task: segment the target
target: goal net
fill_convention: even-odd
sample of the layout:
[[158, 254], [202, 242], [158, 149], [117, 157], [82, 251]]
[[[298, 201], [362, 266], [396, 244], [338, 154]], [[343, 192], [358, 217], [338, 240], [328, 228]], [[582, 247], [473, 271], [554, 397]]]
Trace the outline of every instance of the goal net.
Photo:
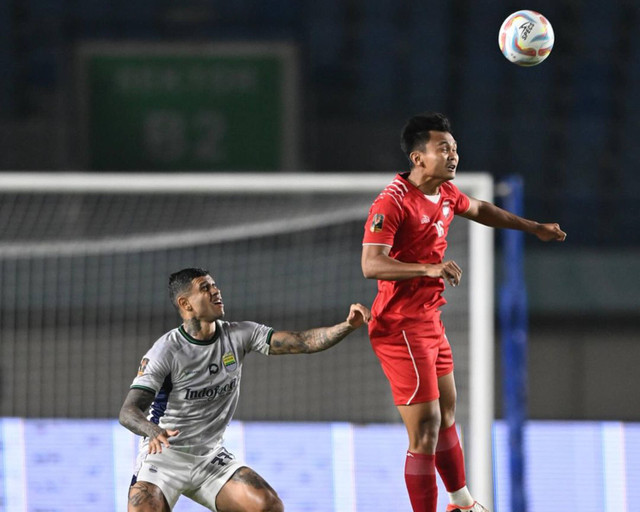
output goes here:
[[[360, 267], [361, 241], [369, 205], [394, 175], [390, 174], [43, 174], [7, 173], [0, 175], [0, 355], [1, 366], [0, 415], [30, 417], [116, 417], [142, 355], [159, 336], [180, 323], [165, 291], [169, 274], [182, 268], [196, 266], [208, 269], [222, 290], [228, 320], [255, 320], [281, 330], [294, 330], [333, 324], [344, 319], [352, 301], [370, 305], [375, 295], [376, 282], [364, 279]], [[307, 356], [248, 357], [243, 375], [241, 398], [236, 418], [246, 420], [385, 422], [400, 421], [385, 380], [363, 328], [331, 350]], [[460, 287], [446, 289], [445, 324], [454, 352], [459, 400], [456, 417], [465, 438], [470, 479], [475, 487], [490, 485], [490, 431], [493, 414], [493, 250], [491, 230], [457, 218], [449, 233], [448, 259], [455, 259], [465, 271]], [[492, 181], [486, 173], [460, 174], [455, 183], [468, 194], [491, 201]], [[491, 496], [491, 487], [475, 492]]]

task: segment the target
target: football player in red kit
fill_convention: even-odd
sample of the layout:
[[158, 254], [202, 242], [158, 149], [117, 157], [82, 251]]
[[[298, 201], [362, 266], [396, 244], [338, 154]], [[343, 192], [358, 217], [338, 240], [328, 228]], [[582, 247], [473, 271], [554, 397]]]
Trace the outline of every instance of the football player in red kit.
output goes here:
[[410, 162], [410, 171], [396, 176], [374, 201], [370, 209], [363, 240], [362, 267], [365, 278], [378, 279], [378, 293], [373, 304], [369, 332], [372, 346], [390, 383], [394, 400], [408, 432], [409, 444], [405, 467], [405, 480], [414, 512], [435, 512], [437, 500], [436, 469], [440, 475], [451, 499], [447, 511], [479, 512], [488, 510], [475, 501], [467, 488], [463, 455], [455, 424], [456, 392], [451, 349], [440, 316], [440, 307], [446, 302], [442, 295], [446, 282], [455, 287], [461, 279], [462, 270], [453, 260], [444, 260], [447, 232], [455, 214], [491, 227], [517, 229], [533, 234], [543, 241], [563, 241], [566, 235], [556, 223], [540, 223], [514, 215], [490, 203], [467, 196], [451, 183], [455, 176], [459, 159], [456, 143], [447, 118], [437, 113], [426, 113], [411, 118], [403, 129], [401, 145]]

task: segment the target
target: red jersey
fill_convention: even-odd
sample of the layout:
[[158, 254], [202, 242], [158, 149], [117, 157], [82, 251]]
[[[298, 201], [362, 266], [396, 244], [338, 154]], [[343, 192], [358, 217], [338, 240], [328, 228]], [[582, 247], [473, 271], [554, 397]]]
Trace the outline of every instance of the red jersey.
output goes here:
[[[440, 187], [439, 196], [427, 196], [407, 180], [408, 173], [398, 175], [379, 195], [371, 206], [364, 234], [363, 245], [386, 245], [391, 247], [389, 256], [399, 261], [410, 263], [442, 263], [447, 245], [446, 236], [454, 215], [466, 212], [470, 205], [469, 198], [450, 182], [443, 183]], [[444, 282], [443, 278], [417, 277], [398, 281], [378, 280], [378, 293], [372, 307], [372, 317], [369, 327], [370, 334], [380, 336], [404, 330], [411, 333], [431, 331], [433, 312], [447, 301], [442, 296]]]

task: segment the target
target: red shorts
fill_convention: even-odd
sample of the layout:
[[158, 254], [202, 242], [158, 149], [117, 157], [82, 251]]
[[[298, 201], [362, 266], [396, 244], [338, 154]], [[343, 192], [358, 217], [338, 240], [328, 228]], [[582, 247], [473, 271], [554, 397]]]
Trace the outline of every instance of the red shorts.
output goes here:
[[439, 398], [438, 378], [452, 372], [454, 367], [451, 348], [443, 329], [438, 332], [412, 334], [401, 331], [396, 334], [383, 337], [372, 337], [371, 342], [373, 349], [379, 359], [383, 370], [390, 384], [395, 405], [406, 405], [431, 401]]

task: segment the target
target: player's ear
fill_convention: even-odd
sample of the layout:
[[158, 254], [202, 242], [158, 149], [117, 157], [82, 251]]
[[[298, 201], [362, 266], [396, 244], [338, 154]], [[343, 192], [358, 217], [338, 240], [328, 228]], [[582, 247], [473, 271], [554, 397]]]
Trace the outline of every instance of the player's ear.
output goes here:
[[414, 151], [410, 153], [409, 157], [414, 167], [415, 167], [419, 166], [422, 160], [422, 156], [420, 152], [418, 151]]
[[190, 304], [187, 296], [183, 295], [177, 298], [177, 303], [181, 310], [191, 311], [192, 310], [192, 306]]

